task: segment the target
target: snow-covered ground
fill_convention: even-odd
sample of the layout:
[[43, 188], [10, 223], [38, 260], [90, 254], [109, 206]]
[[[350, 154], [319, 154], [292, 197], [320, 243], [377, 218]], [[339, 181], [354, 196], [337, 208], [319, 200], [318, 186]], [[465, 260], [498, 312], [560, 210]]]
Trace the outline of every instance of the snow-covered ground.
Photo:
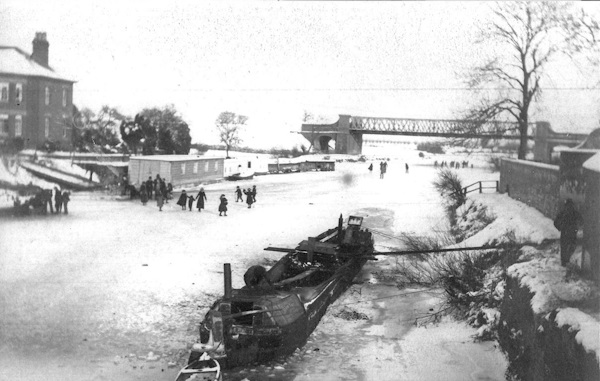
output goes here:
[[[57, 380], [170, 380], [186, 359], [189, 344], [196, 340], [197, 324], [209, 305], [222, 291], [222, 264], [232, 263], [234, 287], [242, 286], [242, 274], [250, 265], [270, 263], [282, 254], [263, 251], [266, 246], [291, 247], [306, 238], [336, 225], [339, 214], [365, 216], [365, 226], [388, 237], [376, 236], [377, 249], [382, 250], [399, 246], [400, 242], [389, 237], [404, 232], [425, 235], [436, 229], [444, 229], [444, 210], [431, 184], [435, 174], [433, 167], [411, 166], [410, 173], [405, 173], [403, 160], [390, 160], [386, 179], [380, 180], [378, 172], [368, 173], [368, 163], [337, 163], [336, 171], [260, 176], [250, 181], [206, 185], [207, 208], [203, 213], [183, 211], [171, 201], [160, 213], [153, 202], [143, 207], [139, 201], [118, 201], [100, 193], [73, 193], [68, 215], [52, 215], [0, 220], [0, 370], [0, 379]], [[441, 323], [439, 327], [413, 328], [412, 321], [405, 323], [399, 335], [390, 338], [379, 335], [377, 326], [370, 331], [372, 339], [355, 343], [353, 353], [369, 359], [363, 369], [366, 374], [373, 365], [378, 367], [378, 378], [368, 376], [361, 379], [397, 379], [394, 372], [401, 368], [401, 379], [421, 379], [422, 369], [429, 369], [432, 376], [443, 374], [446, 363], [458, 379], [475, 374], [495, 379], [505, 371], [502, 356], [494, 351], [486, 361], [477, 357], [486, 344], [466, 348], [473, 330], [458, 323]], [[258, 187], [257, 204], [251, 209], [233, 200], [235, 185]], [[498, 175], [482, 169], [464, 169], [459, 171], [465, 182], [497, 179]], [[228, 217], [218, 217], [217, 208], [219, 194], [226, 194], [230, 199]], [[426, 312], [435, 301], [431, 296], [413, 305], [414, 313]], [[325, 334], [333, 317], [328, 313], [315, 335], [320, 342]], [[302, 361], [295, 366], [297, 380], [310, 373]], [[340, 332], [340, 342], [354, 338], [354, 332]], [[394, 259], [382, 259], [371, 266], [389, 266]], [[349, 377], [359, 379], [356, 366]], [[241, 378], [259, 379], [250, 372]], [[415, 164], [419, 159], [413, 150]]]

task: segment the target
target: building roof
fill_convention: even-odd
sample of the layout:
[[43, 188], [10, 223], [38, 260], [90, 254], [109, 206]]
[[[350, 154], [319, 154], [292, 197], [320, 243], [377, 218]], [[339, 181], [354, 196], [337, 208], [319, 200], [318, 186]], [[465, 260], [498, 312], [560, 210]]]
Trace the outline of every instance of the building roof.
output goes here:
[[600, 173], [600, 152], [599, 152], [583, 163], [583, 168], [587, 169], [588, 170]]
[[211, 159], [215, 159], [224, 160], [224, 157], [211, 157], [196, 155], [150, 155], [146, 156], [131, 156], [129, 160], [135, 160], [158, 161], [177, 162], [186, 161], [193, 161]]
[[13, 74], [17, 75], [43, 77], [71, 82], [76, 82], [63, 76], [56, 72], [51, 68], [44, 67], [31, 58], [31, 56], [19, 48], [6, 46], [0, 46], [0, 74]]

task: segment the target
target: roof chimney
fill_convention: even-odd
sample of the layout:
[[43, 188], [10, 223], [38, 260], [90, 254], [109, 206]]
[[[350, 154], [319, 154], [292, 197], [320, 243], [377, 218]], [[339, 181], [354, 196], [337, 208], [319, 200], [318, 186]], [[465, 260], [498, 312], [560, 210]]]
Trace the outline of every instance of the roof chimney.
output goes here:
[[46, 38], [46, 32], [36, 32], [34, 40], [32, 42], [33, 48], [31, 58], [39, 64], [43, 66], [48, 68], [49, 56], [49, 44]]

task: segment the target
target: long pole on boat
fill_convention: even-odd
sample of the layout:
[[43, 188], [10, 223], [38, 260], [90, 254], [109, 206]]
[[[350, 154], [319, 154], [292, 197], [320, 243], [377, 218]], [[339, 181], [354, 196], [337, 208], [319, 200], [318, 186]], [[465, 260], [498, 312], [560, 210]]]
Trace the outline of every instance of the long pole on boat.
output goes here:
[[227, 298], [231, 298], [232, 294], [232, 285], [231, 268], [231, 264], [229, 263], [225, 263], [224, 266], [224, 297]]
[[[381, 252], [376, 252], [372, 253], [372, 256], [385, 255], [397, 255], [399, 256], [404, 255], [427, 254], [435, 253], [454, 252], [459, 251], [480, 250], [497, 249], [497, 246], [481, 246], [479, 247], [462, 247], [458, 248], [436, 249], [412, 250], [399, 251]], [[268, 247], [263, 250], [281, 252], [291, 252], [296, 249], [273, 247]]]

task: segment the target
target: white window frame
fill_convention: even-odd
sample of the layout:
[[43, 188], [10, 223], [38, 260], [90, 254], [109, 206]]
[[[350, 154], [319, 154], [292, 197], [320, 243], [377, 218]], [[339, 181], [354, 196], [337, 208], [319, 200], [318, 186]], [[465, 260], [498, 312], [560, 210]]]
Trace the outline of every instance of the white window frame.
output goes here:
[[17, 104], [18, 104], [22, 103], [23, 99], [23, 86], [21, 83], [17, 83], [15, 86], [15, 100]]
[[208, 172], [209, 170], [209, 163], [208, 159], [205, 163], [205, 172]]
[[67, 90], [68, 89], [64, 88], [62, 90], [62, 106], [65, 107], [67, 106]]
[[185, 163], [181, 163], [181, 171], [182, 175], [185, 175], [186, 169], [186, 163], [184, 162]]
[[196, 174], [198, 173], [198, 162], [195, 162], [193, 166], [193, 173]]
[[44, 128], [45, 135], [44, 133], [45, 138], [49, 138], [50, 134], [50, 117], [46, 116], [44, 122]]
[[50, 103], [50, 89], [47, 85], [45, 88], [45, 105], [49, 105]]
[[0, 135], [5, 136], [7, 136], [9, 133], [9, 116], [6, 114], [0, 114]]
[[0, 102], [5, 103], [7, 103], [9, 100], [9, 83], [5, 82], [0, 82]]
[[23, 123], [22, 116], [20, 115], [16, 115], [15, 118], [15, 137], [19, 137], [22, 136], [22, 121]]

